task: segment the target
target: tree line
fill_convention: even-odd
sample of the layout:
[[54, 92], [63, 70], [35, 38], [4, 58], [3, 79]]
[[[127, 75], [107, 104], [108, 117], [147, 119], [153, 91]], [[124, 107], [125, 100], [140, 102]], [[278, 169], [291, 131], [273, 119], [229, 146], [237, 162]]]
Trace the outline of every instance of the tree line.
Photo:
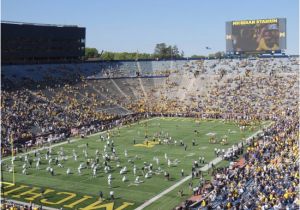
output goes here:
[[[182, 50], [180, 51], [176, 45], [168, 45], [165, 43], [157, 43], [152, 54], [150, 53], [128, 52], [117, 52], [103, 51], [99, 53], [97, 49], [96, 48], [92, 48], [86, 47], [85, 50], [85, 59], [90, 60], [88, 59], [103, 60], [127, 60], [156, 59], [180, 59], [184, 58], [184, 51]], [[225, 54], [224, 52], [217, 52], [215, 53], [209, 54], [208, 56], [200, 55], [193, 55], [189, 58], [223, 58]]]
[[86, 47], [85, 50], [85, 59], [92, 59], [113, 60], [128, 60], [149, 59], [175, 59], [184, 58], [184, 53], [182, 50], [181, 53], [176, 45], [168, 45], [164, 43], [158, 43], [160, 44], [156, 44], [154, 51], [152, 54], [148, 53], [130, 52], [112, 52], [106, 51], [99, 53], [97, 49], [96, 48], [92, 48]]

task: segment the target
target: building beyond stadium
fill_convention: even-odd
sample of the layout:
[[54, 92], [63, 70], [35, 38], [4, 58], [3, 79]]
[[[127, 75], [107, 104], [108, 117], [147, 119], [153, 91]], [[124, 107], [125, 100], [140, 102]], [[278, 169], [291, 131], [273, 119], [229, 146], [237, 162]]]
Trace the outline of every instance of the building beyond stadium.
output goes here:
[[1, 54], [2, 64], [15, 64], [20, 63], [24, 64], [29, 63], [49, 63], [74, 62], [82, 60], [85, 52], [85, 28], [71, 25], [58, 25], [38, 24], [11, 22], [1, 22], [1, 37], [2, 52]]

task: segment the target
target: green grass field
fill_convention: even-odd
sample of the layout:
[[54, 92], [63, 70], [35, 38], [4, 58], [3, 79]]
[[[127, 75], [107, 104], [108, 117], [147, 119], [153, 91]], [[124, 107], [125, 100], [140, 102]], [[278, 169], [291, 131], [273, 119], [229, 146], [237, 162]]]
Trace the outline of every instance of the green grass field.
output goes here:
[[[205, 156], [206, 163], [215, 158], [214, 148], [227, 148], [247, 137], [260, 129], [259, 125], [241, 132], [238, 126], [232, 122], [225, 122], [221, 120], [197, 120], [190, 118], [153, 118], [130, 126], [123, 126], [119, 130], [113, 129], [110, 139], [114, 141], [115, 149], [122, 167], [127, 166], [128, 171], [125, 175], [129, 181], [122, 182], [122, 176], [119, 172], [121, 168], [117, 168], [117, 161], [110, 161], [112, 180], [112, 188], [109, 187], [107, 180], [108, 174], [104, 173], [102, 156], [100, 154], [100, 169], [98, 169], [96, 178], [92, 178], [92, 169], [82, 169], [82, 174], [78, 175], [77, 168], [81, 162], [86, 162], [83, 152], [88, 142], [88, 159], [94, 159], [96, 149], [102, 154], [106, 141], [100, 141], [99, 133], [95, 135], [52, 148], [52, 158], [55, 158], [62, 147], [69, 160], [60, 161], [64, 167], [60, 168], [52, 161], [51, 166], [56, 174], [52, 176], [46, 169], [49, 163], [45, 159], [46, 149], [40, 152], [41, 159], [40, 170], [36, 169], [34, 160], [31, 168], [27, 169], [27, 175], [22, 174], [22, 166], [24, 162], [18, 158], [15, 162], [15, 174], [16, 186], [7, 184], [12, 182], [12, 173], [9, 173], [7, 168], [12, 162], [8, 159], [4, 162], [3, 171], [4, 189], [4, 196], [12, 199], [40, 204], [54, 208], [75, 209], [134, 209], [146, 201], [182, 179], [180, 171], [184, 170], [186, 176], [190, 174], [193, 161], [198, 160], [200, 156]], [[170, 135], [173, 140], [177, 140], [177, 144], [156, 144], [152, 147], [134, 146], [133, 139], [139, 144], [144, 144], [145, 131], [151, 141], [154, 134], [161, 131]], [[171, 209], [181, 202], [176, 194], [179, 189], [175, 189], [145, 209]], [[169, 181], [165, 180], [163, 173], [154, 175], [148, 179], [144, 178], [141, 168], [145, 162], [153, 164], [153, 171], [160, 167], [162, 171], [168, 171], [171, 177]], [[229, 145], [209, 144], [209, 137], [206, 133], [215, 132], [218, 139], [227, 134]], [[133, 163], [137, 166], [137, 173], [144, 183], [134, 184]], [[168, 167], [165, 155], [173, 162], [178, 162], [174, 166]], [[98, 196], [100, 190], [104, 193], [105, 201], [99, 202]], [[115, 196], [115, 201], [109, 200], [109, 193], [113, 189]], [[72, 158], [73, 148], [79, 156], [77, 162]], [[187, 146], [187, 151], [178, 143], [181, 139]], [[159, 166], [152, 158], [159, 157]], [[66, 175], [67, 168], [71, 169], [72, 174]], [[196, 139], [196, 146], [192, 146], [192, 139]], [[29, 158], [35, 160], [34, 154], [30, 153]], [[185, 186], [184, 191], [187, 197], [188, 192]], [[41, 189], [45, 191], [44, 195], [40, 195]], [[126, 149], [128, 153], [128, 157], [123, 153]], [[134, 163], [127, 162], [130, 158]], [[107, 136], [104, 133], [100, 135]], [[193, 131], [197, 130], [198, 134]]]

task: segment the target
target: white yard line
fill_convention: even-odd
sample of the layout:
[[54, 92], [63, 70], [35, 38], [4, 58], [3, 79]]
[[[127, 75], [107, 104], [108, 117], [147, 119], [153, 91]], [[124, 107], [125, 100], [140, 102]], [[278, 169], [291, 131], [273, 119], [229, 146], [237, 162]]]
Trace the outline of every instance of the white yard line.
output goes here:
[[[57, 143], [50, 146], [48, 146], [40, 148], [23, 153], [19, 153], [18, 155], [22, 155], [31, 154], [38, 151], [46, 149], [51, 148], [57, 147], [66, 144], [68, 144], [68, 141], [64, 141], [64, 142]], [[88, 136], [86, 138], [98, 135], [103, 134], [109, 131], [109, 130], [107, 130], [105, 131], [99, 132], [92, 134]], [[76, 142], [80, 140], [84, 140], [87, 138], [81, 139], [83, 138], [75, 138], [70, 140], [70, 143]], [[140, 121], [140, 123], [149, 121], [158, 118], [156, 117], [148, 119], [147, 119]], [[6, 158], [1, 159], [3, 160], [1, 161], [11, 160], [12, 157], [10, 156]], [[129, 125], [135, 125], [139, 122], [136, 122]], [[124, 125], [126, 126], [121, 126], [123, 127], [127, 127], [128, 125]], [[116, 128], [110, 129], [113, 130], [117, 128], [118, 127], [114, 127]]]
[[[186, 177], [173, 185], [165, 190], [144, 203], [135, 209], [136, 210], [141, 210], [150, 205], [165, 195], [173, 190], [177, 187], [179, 186], [188, 180], [193, 176], [191, 175], [190, 175]], [[207, 171], [210, 167], [211, 169], [212, 162], [215, 166], [216, 165], [223, 160], [222, 159], [221, 157], [217, 157], [201, 168], [200, 169], [202, 172]], [[262, 130], [259, 130], [247, 138], [244, 142], [248, 141], [248, 140], [262, 132]], [[268, 127], [274, 123], [272, 122], [266, 127]]]
[[148, 200], [140, 206], [135, 209], [136, 210], [141, 210], [148, 206], [166, 194], [173, 190], [177, 187], [182, 184], [188, 180], [193, 176], [190, 175], [186, 177], [170, 187], [159, 194], [155, 196], [149, 200]]
[[[155, 196], [149, 200], [148, 200], [140, 206], [135, 209], [136, 210], [141, 210], [153, 203], [157, 200], [161, 198], [163, 196], [175, 189], [175, 188], [179, 186], [193, 177], [191, 176], [193, 175], [189, 175], [165, 190], [159, 194]], [[199, 169], [202, 171], [205, 171], [209, 169], [210, 168], [212, 163], [215, 165], [221, 161], [222, 159], [223, 158], [219, 157], [213, 160], [206, 165]]]

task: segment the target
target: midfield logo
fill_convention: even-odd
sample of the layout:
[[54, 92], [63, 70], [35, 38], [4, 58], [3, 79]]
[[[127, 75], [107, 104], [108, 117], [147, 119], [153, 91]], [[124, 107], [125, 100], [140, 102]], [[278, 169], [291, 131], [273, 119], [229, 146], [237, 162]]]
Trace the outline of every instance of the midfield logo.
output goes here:
[[159, 141], [149, 141], [147, 140], [142, 143], [144, 144], [136, 144], [133, 146], [142, 147], [151, 148], [158, 144], [160, 144]]

